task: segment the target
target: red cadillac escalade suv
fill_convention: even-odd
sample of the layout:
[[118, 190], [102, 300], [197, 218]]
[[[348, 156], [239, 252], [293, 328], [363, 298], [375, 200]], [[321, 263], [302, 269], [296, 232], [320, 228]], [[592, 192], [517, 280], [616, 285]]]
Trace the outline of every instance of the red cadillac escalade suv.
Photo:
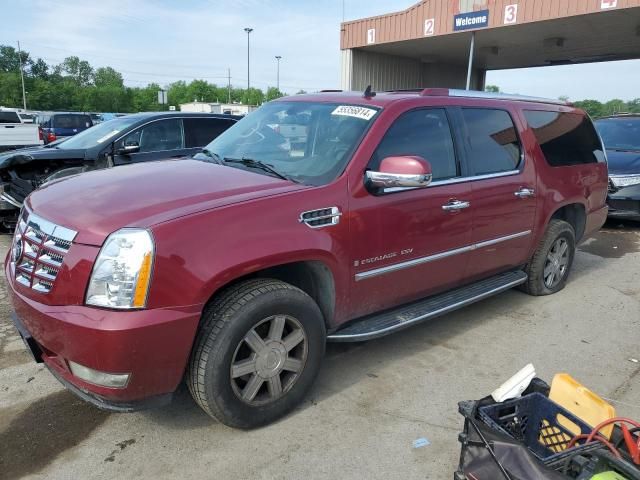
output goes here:
[[[327, 341], [362, 341], [394, 332], [517, 286], [531, 295], [553, 294], [565, 287], [577, 243], [602, 225], [607, 215], [607, 163], [601, 142], [587, 114], [559, 101], [441, 89], [377, 93], [331, 92], [291, 97], [269, 102], [234, 125], [193, 158], [139, 164], [53, 181], [28, 196], [4, 267], [15, 311], [14, 322], [31, 351], [72, 392], [100, 407], [122, 412], [166, 402], [184, 378], [196, 402], [209, 414], [228, 425], [245, 428], [266, 424], [287, 413], [304, 398], [318, 371]], [[296, 126], [295, 138], [284, 134]]]

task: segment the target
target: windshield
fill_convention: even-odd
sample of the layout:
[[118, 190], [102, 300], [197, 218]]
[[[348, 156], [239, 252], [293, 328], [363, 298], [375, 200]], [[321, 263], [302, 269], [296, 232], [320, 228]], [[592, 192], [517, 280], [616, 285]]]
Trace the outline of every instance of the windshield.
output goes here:
[[640, 151], [640, 117], [632, 117], [628, 118], [615, 118], [596, 120], [595, 125], [602, 138], [606, 149], [615, 150], [629, 150]]
[[[377, 115], [379, 109], [361, 106], [320, 103], [283, 101], [267, 103], [241, 120], [210, 143], [202, 154], [197, 154], [195, 158], [208, 161], [216, 160], [232, 167], [246, 169], [261, 174], [287, 177], [294, 181], [310, 185], [324, 185], [335, 179], [343, 170], [362, 137]], [[267, 164], [275, 173], [259, 166], [256, 162]]]
[[79, 133], [56, 146], [58, 149], [85, 149], [93, 147], [106, 142], [122, 131], [139, 120], [134, 117], [123, 117], [101, 123]]

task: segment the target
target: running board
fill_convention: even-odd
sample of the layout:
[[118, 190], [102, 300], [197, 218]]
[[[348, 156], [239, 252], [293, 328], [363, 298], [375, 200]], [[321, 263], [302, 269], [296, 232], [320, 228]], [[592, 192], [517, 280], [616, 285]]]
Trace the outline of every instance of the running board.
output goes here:
[[527, 274], [519, 270], [505, 273], [453, 290], [384, 312], [367, 316], [354, 320], [344, 327], [329, 335], [326, 340], [333, 342], [352, 342], [369, 340], [383, 336], [435, 317], [445, 314], [504, 291], [521, 284], [527, 280]]

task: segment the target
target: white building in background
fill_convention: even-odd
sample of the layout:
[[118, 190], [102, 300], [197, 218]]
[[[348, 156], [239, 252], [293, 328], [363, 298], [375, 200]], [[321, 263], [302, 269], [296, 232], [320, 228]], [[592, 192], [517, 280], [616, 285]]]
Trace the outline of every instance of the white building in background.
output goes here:
[[237, 115], [245, 115], [255, 110], [258, 106], [232, 103], [234, 104], [220, 103], [196, 102], [188, 102], [190, 103], [179, 104], [180, 111], [187, 112], [210, 113]]

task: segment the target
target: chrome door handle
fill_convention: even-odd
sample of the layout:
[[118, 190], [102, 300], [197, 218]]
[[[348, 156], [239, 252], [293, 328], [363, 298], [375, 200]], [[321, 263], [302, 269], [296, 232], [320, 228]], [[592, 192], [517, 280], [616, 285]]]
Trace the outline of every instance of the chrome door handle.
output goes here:
[[524, 187], [523, 187], [518, 190], [518, 191], [514, 192], [514, 195], [519, 198], [525, 198], [534, 197], [536, 192], [532, 189]]
[[442, 204], [442, 209], [446, 211], [453, 211], [465, 209], [469, 207], [470, 206], [470, 202], [466, 201], [454, 200], [450, 200], [447, 204], [443, 205]]

